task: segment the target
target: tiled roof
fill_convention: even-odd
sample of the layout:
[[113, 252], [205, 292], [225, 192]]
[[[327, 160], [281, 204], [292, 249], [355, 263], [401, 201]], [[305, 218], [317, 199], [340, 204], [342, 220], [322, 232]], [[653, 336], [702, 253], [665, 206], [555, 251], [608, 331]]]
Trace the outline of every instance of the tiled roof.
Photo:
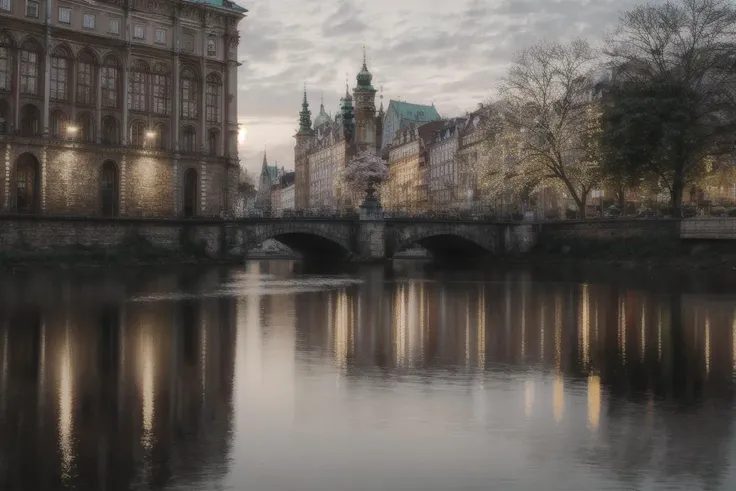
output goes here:
[[440, 116], [433, 105], [423, 105], [391, 100], [389, 106], [394, 108], [403, 119], [405, 119], [417, 122], [427, 122], [440, 119]]
[[205, 4], [221, 8], [232, 10], [236, 12], [245, 13], [249, 11], [244, 8], [229, 0], [183, 0], [190, 3], [196, 3]]

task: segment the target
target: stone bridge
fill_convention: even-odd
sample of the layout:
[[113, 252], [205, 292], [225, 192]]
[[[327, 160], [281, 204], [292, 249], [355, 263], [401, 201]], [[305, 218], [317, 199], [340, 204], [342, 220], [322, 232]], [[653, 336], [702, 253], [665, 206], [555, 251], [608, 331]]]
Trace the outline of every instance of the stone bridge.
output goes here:
[[469, 257], [527, 251], [533, 243], [532, 226], [528, 224], [454, 220], [378, 219], [373, 220], [342, 218], [244, 218], [227, 224], [230, 228], [228, 249], [236, 253], [248, 251], [268, 239], [274, 239], [307, 257], [350, 258], [361, 260], [377, 260], [391, 258], [395, 254], [416, 244], [426, 248], [435, 258], [450, 257]]

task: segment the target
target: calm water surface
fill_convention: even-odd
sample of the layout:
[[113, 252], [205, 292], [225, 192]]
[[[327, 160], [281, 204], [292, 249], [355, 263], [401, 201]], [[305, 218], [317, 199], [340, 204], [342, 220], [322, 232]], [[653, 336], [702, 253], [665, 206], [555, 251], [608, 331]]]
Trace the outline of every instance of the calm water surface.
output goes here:
[[52, 273], [39, 272], [0, 277], [0, 490], [123, 490], [134, 489], [286, 491], [377, 490], [736, 490], [736, 440], [734, 390], [736, 371], [736, 286], [712, 288], [703, 282], [668, 281], [652, 282], [511, 270], [482, 273], [422, 272], [416, 263], [330, 275], [305, 274], [292, 262], [261, 262], [237, 269]]

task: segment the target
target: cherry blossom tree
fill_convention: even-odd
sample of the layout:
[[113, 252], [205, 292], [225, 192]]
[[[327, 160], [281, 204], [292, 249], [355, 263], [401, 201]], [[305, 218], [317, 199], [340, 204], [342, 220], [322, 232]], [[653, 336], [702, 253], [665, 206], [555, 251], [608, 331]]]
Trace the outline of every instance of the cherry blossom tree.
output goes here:
[[374, 195], [377, 188], [389, 179], [389, 172], [385, 161], [373, 152], [368, 150], [362, 152], [350, 159], [347, 166], [341, 172], [339, 178], [345, 185], [348, 190], [358, 195], [365, 193], [366, 199], [375, 199]]

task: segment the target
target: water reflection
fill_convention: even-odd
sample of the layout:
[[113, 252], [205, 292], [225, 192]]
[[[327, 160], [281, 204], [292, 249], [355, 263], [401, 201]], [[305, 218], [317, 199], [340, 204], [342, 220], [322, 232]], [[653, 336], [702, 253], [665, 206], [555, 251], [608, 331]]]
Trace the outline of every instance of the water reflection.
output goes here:
[[263, 262], [232, 270], [186, 270], [175, 272], [127, 272], [84, 276], [36, 274], [0, 279], [0, 489], [260, 489], [489, 489], [550, 489], [733, 489], [736, 484], [732, 389], [736, 375], [736, 295], [664, 291], [633, 284], [589, 280], [559, 282], [520, 270], [477, 276], [368, 268], [352, 275], [302, 276], [292, 262]]

